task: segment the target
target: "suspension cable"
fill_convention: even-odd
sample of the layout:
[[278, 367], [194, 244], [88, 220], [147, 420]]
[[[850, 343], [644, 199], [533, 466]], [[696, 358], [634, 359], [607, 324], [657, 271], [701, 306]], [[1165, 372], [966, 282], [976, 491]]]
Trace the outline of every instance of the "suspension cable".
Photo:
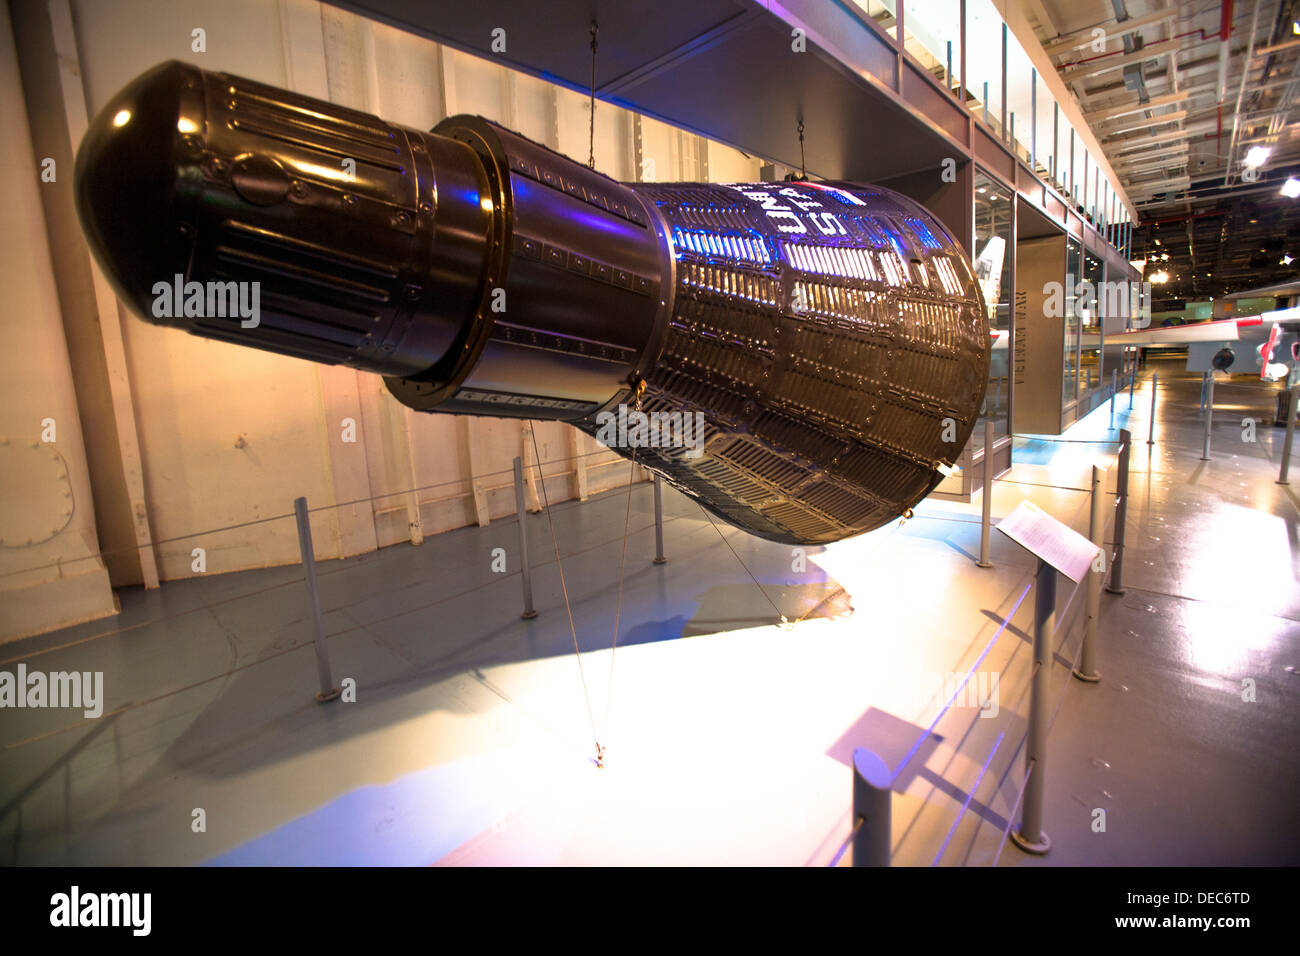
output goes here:
[[529, 426], [539, 478], [538, 484], [541, 488], [544, 506], [552, 539], [565, 607], [569, 622], [583, 692], [596, 750], [596, 761], [598, 766], [603, 766], [603, 748], [600, 743], [585, 677], [571, 606], [559, 551], [557, 538], [549, 504], [534, 425], [530, 418]]
[[598, 24], [594, 19], [590, 26], [591, 67], [590, 96], [589, 141], [589, 153], [588, 168], [595, 169], [594, 157], [594, 126], [595, 104], [594, 92], [596, 80], [596, 60], [598, 45], [597, 35], [598, 31]]

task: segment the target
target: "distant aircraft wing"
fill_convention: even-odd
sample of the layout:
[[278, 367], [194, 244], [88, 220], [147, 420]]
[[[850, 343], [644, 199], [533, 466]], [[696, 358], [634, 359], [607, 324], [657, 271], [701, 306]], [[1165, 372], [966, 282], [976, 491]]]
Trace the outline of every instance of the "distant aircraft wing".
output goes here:
[[[1164, 345], [1177, 346], [1196, 342], [1235, 341], [1239, 339], [1239, 326], [1261, 324], [1259, 315], [1240, 319], [1227, 319], [1181, 326], [1170, 326], [1122, 332], [1107, 333], [1104, 337], [1104, 344], [1109, 345], [1140, 346], [1144, 347]], [[1100, 344], [1103, 337], [1094, 333], [1085, 333], [1082, 337], [1084, 343]]]

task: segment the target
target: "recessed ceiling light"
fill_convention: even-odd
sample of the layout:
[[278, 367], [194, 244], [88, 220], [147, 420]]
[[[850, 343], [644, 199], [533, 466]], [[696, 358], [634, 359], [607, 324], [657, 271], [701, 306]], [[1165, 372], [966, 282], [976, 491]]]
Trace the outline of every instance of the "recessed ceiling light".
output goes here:
[[1300, 179], [1293, 177], [1289, 177], [1282, 186], [1280, 191], [1282, 195], [1288, 198], [1295, 198], [1300, 197]]

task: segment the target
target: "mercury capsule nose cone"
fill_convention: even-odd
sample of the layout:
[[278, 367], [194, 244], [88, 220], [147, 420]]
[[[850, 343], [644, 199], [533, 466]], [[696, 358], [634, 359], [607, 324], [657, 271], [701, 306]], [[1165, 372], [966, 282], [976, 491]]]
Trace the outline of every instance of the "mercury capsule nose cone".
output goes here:
[[75, 194], [77, 210], [92, 252], [105, 270], [119, 295], [141, 315], [152, 319], [153, 288], [159, 281], [171, 282], [176, 273], [185, 273], [190, 247], [188, 232], [176, 212], [179, 158], [193, 150], [199, 123], [181, 112], [187, 84], [198, 102], [197, 71], [173, 60], [148, 71], [112, 98], [93, 120], [79, 148], [75, 167]]

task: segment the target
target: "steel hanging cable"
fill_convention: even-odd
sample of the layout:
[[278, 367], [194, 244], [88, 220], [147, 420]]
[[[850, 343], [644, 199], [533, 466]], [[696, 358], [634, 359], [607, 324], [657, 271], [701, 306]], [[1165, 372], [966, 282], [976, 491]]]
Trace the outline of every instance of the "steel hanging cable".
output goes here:
[[778, 607], [772, 600], [750, 569], [732, 546], [707, 510], [697, 502], [701, 511], [709, 521], [723, 542], [736, 558], [760, 592], [772, 607], [782, 623], [786, 623], [786, 619]]
[[797, 126], [801, 155], [801, 167], [800, 180], [807, 180], [804, 131], [805, 127], [802, 118], [800, 118]]
[[596, 62], [598, 43], [597, 37], [598, 31], [598, 23], [593, 20], [590, 26], [591, 68], [590, 93], [589, 144], [589, 154], [588, 167], [595, 170], [594, 156], [594, 125], [595, 103], [594, 91], [596, 80]]
[[[616, 604], [616, 613], [611, 651], [604, 726], [608, 734], [611, 724], [612, 698], [615, 659], [621, 623], [621, 610], [630, 522], [631, 501], [636, 469], [635, 448], [632, 448], [628, 484], [624, 531]], [[638, 399], [638, 411], [640, 403]]]
[[[558, 541], [550, 511], [549, 502], [541, 467], [540, 454], [533, 421], [529, 419], [529, 425], [542, 495], [544, 507], [553, 544], [566, 612], [568, 617], [579, 674], [596, 750], [598, 766], [603, 766], [603, 749], [600, 743], [585, 677], [572, 611], [558, 546]], [[527, 555], [523, 555], [521, 559], [527, 561]]]

